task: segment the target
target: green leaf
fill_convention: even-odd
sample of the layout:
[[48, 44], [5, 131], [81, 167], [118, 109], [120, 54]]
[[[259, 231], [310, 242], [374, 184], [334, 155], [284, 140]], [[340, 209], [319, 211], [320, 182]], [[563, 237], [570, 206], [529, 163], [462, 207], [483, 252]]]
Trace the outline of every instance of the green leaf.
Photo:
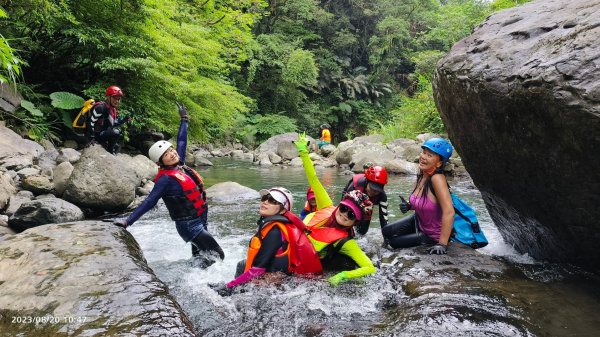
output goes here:
[[68, 110], [73, 109], [77, 109], [82, 107], [84, 103], [84, 99], [74, 94], [67, 92], [55, 92], [49, 95], [52, 101], [51, 103], [53, 107]]
[[26, 100], [22, 100], [21, 103], [21, 107], [30, 112], [32, 116], [43, 116], [42, 112], [38, 109], [37, 109], [33, 103]]
[[340, 102], [339, 104], [339, 108], [342, 112], [343, 111], [350, 113], [352, 112], [352, 106], [346, 103], [342, 102]]

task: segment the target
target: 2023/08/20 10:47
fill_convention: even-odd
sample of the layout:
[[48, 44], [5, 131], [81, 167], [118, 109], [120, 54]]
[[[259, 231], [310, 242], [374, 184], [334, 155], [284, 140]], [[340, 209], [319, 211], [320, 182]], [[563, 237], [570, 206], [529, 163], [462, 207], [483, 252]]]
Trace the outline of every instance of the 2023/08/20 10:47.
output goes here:
[[12, 316], [11, 323], [20, 324], [47, 324], [45, 323], [53, 324], [76, 323], [84, 323], [88, 320], [86, 316]]

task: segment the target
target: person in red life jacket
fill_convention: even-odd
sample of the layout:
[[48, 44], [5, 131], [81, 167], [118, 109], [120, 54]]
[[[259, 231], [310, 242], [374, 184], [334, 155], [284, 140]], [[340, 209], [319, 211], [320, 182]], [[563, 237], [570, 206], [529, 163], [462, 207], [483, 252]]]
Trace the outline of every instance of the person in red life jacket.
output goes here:
[[300, 217], [301, 220], [305, 220], [304, 219], [307, 215], [316, 211], [317, 209], [316, 201], [314, 191], [313, 193], [312, 188], [309, 187], [307, 191], [307, 200], [305, 203], [304, 207], [301, 212]]
[[[282, 272], [288, 274], [319, 274], [322, 270], [319, 257], [304, 232], [306, 228], [300, 219], [291, 212], [293, 205], [293, 199], [290, 191], [282, 187], [274, 187], [270, 189], [264, 189], [260, 191], [261, 199], [259, 210], [260, 217], [257, 223], [258, 227], [256, 234], [250, 240], [247, 259], [239, 263], [235, 279], [225, 285], [227, 289], [243, 284], [270, 272]], [[228, 293], [217, 286], [216, 291], [223, 295]]]
[[369, 258], [354, 239], [354, 232], [353, 227], [355, 223], [370, 217], [372, 210], [372, 204], [367, 195], [357, 190], [348, 192], [336, 207], [319, 180], [309, 155], [308, 142], [304, 134], [299, 134], [295, 144], [298, 150], [310, 186], [314, 192], [318, 210], [306, 216], [304, 221], [310, 232], [308, 236], [318, 253], [325, 270], [339, 270], [338, 265], [335, 261], [340, 256], [346, 257], [353, 264], [342, 266], [342, 270], [327, 280], [336, 287], [340, 282], [373, 274], [377, 271]]
[[93, 144], [97, 143], [103, 146], [109, 152], [116, 155], [119, 149], [118, 143], [122, 136], [121, 131], [119, 127], [132, 119], [126, 116], [118, 117], [118, 108], [124, 95], [122, 90], [118, 87], [113, 85], [108, 87], [105, 92], [106, 101], [95, 103], [88, 116], [88, 120], [86, 134], [89, 144]]
[[435, 244], [428, 253], [441, 255], [447, 253], [447, 247], [453, 226], [455, 213], [447, 181], [443, 171], [445, 165], [452, 154], [453, 148], [449, 142], [441, 138], [432, 138], [424, 142], [419, 159], [419, 167], [420, 171], [417, 177], [416, 183], [407, 203], [403, 198], [400, 207], [402, 213], [406, 213], [411, 209], [415, 210], [415, 214], [401, 219], [383, 228], [382, 233], [392, 248], [404, 248], [427, 244]]
[[131, 214], [127, 219], [116, 220], [115, 224], [125, 228], [131, 225], [144, 214], [155, 206], [160, 198], [162, 198], [169, 212], [170, 216], [175, 222], [178, 233], [184, 241], [192, 243], [192, 255], [200, 267], [207, 267], [216, 262], [217, 258], [223, 259], [225, 255], [222, 249], [207, 229], [207, 224], [208, 207], [206, 203], [206, 196], [202, 179], [198, 173], [184, 164], [186, 154], [188, 117], [186, 107], [177, 103], [181, 120], [177, 140], [177, 151], [173, 148], [171, 143], [163, 140], [155, 143], [149, 150], [149, 158], [160, 166], [153, 189], [147, 197]]
[[[388, 206], [387, 195], [383, 188], [388, 182], [388, 175], [386, 170], [384, 167], [371, 165], [365, 169], [365, 173], [357, 174], [353, 176], [344, 189], [342, 195], [353, 190], [358, 190], [367, 194], [374, 205], [379, 205], [379, 219], [381, 228], [384, 228], [388, 222]], [[357, 223], [357, 231], [362, 235], [366, 234], [370, 226], [371, 218], [368, 217]]]

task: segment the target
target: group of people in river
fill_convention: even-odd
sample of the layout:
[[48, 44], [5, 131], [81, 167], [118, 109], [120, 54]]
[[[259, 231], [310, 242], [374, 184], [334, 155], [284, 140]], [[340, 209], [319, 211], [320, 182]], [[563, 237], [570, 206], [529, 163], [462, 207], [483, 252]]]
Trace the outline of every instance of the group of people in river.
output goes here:
[[[384, 188], [388, 181], [387, 171], [382, 167], [373, 165], [366, 168], [364, 173], [355, 175], [348, 183], [339, 202], [335, 204], [318, 177], [309, 154], [310, 143], [304, 134], [299, 134], [295, 143], [309, 186], [306, 203], [300, 218], [292, 212], [294, 201], [290, 191], [284, 187], [274, 187], [260, 191], [259, 217], [256, 232], [250, 240], [246, 259], [238, 264], [234, 279], [216, 290], [221, 294], [228, 294], [235, 287], [272, 272], [300, 275], [335, 271], [327, 280], [334, 286], [349, 280], [366, 276], [376, 272], [374, 265], [355, 239], [356, 233], [367, 234], [371, 219], [374, 205], [379, 205], [379, 218], [385, 245], [395, 248], [404, 248], [431, 243], [430, 254], [446, 254], [452, 228], [454, 213], [448, 184], [443, 170], [453, 151], [449, 142], [441, 138], [433, 138], [424, 142], [419, 159], [419, 174], [408, 201], [402, 200], [400, 207], [402, 214], [414, 209], [415, 214], [388, 224], [387, 197]], [[157, 141], [149, 150], [148, 157], [159, 165], [154, 188], [144, 201], [125, 219], [118, 219], [113, 223], [124, 228], [131, 225], [154, 206], [162, 198], [181, 238], [192, 245], [192, 255], [200, 267], [207, 267], [225, 257], [223, 250], [208, 230], [208, 210], [203, 182], [199, 174], [185, 164], [187, 140], [188, 114], [185, 106], [177, 102], [179, 114], [181, 118], [176, 149], [166, 140]]]

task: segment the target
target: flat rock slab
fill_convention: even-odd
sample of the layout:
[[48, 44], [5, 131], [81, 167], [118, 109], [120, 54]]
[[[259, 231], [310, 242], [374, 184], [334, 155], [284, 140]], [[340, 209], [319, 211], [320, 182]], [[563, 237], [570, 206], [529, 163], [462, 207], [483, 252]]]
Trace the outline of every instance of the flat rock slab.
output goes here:
[[163, 282], [159, 280], [148, 266], [136, 241], [128, 232], [109, 223], [94, 221], [75, 222], [40, 226], [9, 237], [0, 242], [0, 330], [10, 335], [43, 336], [194, 336], [192, 325]]

